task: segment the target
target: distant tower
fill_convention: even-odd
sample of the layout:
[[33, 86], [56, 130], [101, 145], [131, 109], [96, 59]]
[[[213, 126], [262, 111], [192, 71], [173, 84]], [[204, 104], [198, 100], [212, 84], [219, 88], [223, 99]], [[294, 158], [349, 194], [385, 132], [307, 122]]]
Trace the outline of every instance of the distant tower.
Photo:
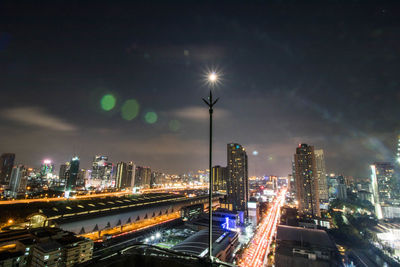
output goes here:
[[376, 165], [374, 164], [370, 166], [371, 168], [371, 175], [372, 195], [372, 200], [375, 210], [375, 214], [378, 220], [383, 218], [382, 211], [380, 203], [378, 188], [377, 175]]
[[396, 179], [394, 173], [394, 167], [392, 163], [386, 162], [377, 162], [372, 165], [376, 169], [373, 173], [376, 177], [377, 191], [379, 198], [380, 204], [394, 200], [397, 186]]
[[65, 185], [69, 174], [70, 162], [66, 162], [65, 164], [61, 164], [60, 166], [59, 175], [59, 185], [57, 186], [60, 186], [60, 184], [64, 184]]
[[112, 184], [113, 167], [114, 167], [112, 163], [108, 162], [108, 156], [102, 156], [96, 155], [94, 158], [92, 165], [92, 169], [91, 178], [93, 180], [98, 180], [99, 184], [104, 187], [110, 187]]
[[67, 178], [66, 185], [66, 191], [71, 191], [75, 189], [79, 171], [79, 166], [80, 162], [78, 157], [76, 155], [75, 158], [74, 156], [70, 162], [70, 165], [69, 174]]
[[120, 189], [121, 188], [126, 188], [128, 183], [128, 164], [124, 162], [120, 162], [117, 164], [116, 179], [115, 177], [116, 182], [115, 183], [115, 187]]
[[325, 166], [324, 151], [321, 149], [319, 149], [314, 151], [315, 156], [316, 168], [316, 175], [318, 180], [319, 194], [319, 198], [321, 203], [326, 203], [329, 201], [328, 188], [326, 173]]
[[398, 135], [397, 151], [396, 156], [396, 161], [400, 166], [400, 135]]
[[316, 170], [316, 164], [314, 151], [314, 147], [306, 144], [300, 144], [297, 148], [294, 156], [295, 166], [297, 201], [298, 199], [300, 213], [301, 213], [309, 217], [320, 217], [320, 209], [318, 180]]
[[228, 203], [232, 205], [233, 210], [244, 211], [247, 215], [247, 204], [249, 196], [248, 193], [248, 161], [246, 152], [244, 148], [239, 144], [233, 143], [227, 144], [227, 161], [228, 165], [227, 168], [228, 172], [227, 189], [227, 197]]
[[11, 174], [12, 169], [14, 165], [15, 155], [16, 154], [10, 153], [3, 153], [0, 157], [0, 183], [3, 184], [8, 184], [10, 180]]
[[128, 165], [128, 172], [127, 176], [128, 182], [127, 187], [134, 187], [135, 185], [135, 179], [136, 167], [134, 163], [133, 162], [129, 162]]
[[337, 177], [337, 184], [338, 182], [337, 189], [337, 198], [341, 200], [346, 200], [347, 198], [347, 188], [345, 178], [341, 175]]
[[21, 191], [21, 186], [20, 188], [21, 183], [26, 185], [26, 181], [25, 183], [26, 177], [26, 171], [23, 165], [17, 165], [19, 166], [14, 166], [12, 169], [9, 187], [13, 197], [16, 197], [18, 192]]
[[52, 164], [52, 161], [48, 159], [44, 159], [41, 166], [41, 177], [46, 178], [47, 178], [47, 175], [52, 173], [54, 170], [54, 164]]
[[218, 165], [213, 167], [213, 190], [214, 192], [219, 191], [226, 191], [227, 187], [227, 169], [226, 167], [222, 167]]
[[136, 168], [135, 179], [135, 184], [133, 184], [137, 187], [144, 187], [148, 188], [150, 187], [151, 173], [151, 169], [148, 167], [137, 166]]

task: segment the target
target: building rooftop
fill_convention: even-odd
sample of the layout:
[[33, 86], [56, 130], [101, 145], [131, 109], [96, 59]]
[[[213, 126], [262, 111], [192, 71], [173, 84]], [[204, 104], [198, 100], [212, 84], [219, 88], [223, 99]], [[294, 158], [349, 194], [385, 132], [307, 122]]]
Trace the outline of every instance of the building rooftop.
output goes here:
[[61, 247], [61, 244], [59, 242], [52, 240], [49, 241], [37, 244], [36, 247], [42, 251], [45, 252], [49, 252], [57, 250]]
[[316, 246], [320, 247], [324, 247], [334, 249], [336, 249], [335, 243], [331, 239], [328, 234], [324, 230], [310, 229], [305, 228], [288, 226], [284, 225], [279, 225], [277, 232], [277, 241], [287, 241], [295, 243], [299, 243], [301, 246], [310, 247]]
[[[209, 241], [209, 236], [208, 229], [204, 229], [189, 237], [182, 242], [175, 246], [170, 249], [176, 251], [183, 252], [198, 256], [203, 256], [207, 255], [208, 251]], [[213, 255], [215, 256], [216, 254], [227, 246], [227, 241], [229, 244], [229, 239], [234, 237], [238, 234], [236, 232], [226, 231], [216, 228], [213, 231], [213, 237], [212, 235], [213, 243]]]

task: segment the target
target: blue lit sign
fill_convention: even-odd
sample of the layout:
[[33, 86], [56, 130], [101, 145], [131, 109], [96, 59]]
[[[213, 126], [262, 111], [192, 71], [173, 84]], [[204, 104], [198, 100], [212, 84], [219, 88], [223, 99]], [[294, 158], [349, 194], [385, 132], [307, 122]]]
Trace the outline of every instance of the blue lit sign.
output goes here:
[[221, 224], [221, 227], [226, 230], [235, 231], [236, 231], [236, 224], [235, 220], [229, 219], [229, 217], [225, 217], [225, 222]]

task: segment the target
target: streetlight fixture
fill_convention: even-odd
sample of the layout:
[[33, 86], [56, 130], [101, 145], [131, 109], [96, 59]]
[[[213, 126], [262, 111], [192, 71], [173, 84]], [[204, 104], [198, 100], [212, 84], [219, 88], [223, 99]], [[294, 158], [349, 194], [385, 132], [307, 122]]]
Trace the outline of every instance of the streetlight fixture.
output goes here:
[[[207, 100], [203, 98], [203, 100], [209, 108], [210, 121], [209, 128], [209, 256], [210, 262], [213, 262], [212, 249], [212, 242], [213, 244], [212, 237], [212, 201], [213, 185], [213, 181], [212, 158], [212, 123], [213, 107], [217, 102], [219, 99], [218, 97], [214, 102], [212, 95], [212, 90], [210, 89], [209, 97], [208, 98], [208, 102]], [[218, 77], [217, 73], [213, 72], [211, 72], [208, 76], [208, 81], [211, 86], [216, 85], [214, 84], [218, 82]]]

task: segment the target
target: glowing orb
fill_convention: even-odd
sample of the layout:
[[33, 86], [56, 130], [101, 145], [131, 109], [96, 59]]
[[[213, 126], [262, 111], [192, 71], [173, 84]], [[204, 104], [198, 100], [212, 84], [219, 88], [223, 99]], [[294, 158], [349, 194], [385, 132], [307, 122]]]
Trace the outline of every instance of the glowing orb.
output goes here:
[[154, 112], [148, 112], [144, 115], [146, 116], [144, 117], [146, 122], [150, 124], [152, 124], [156, 122], [158, 118], [157, 114]]
[[103, 96], [100, 102], [101, 106], [103, 110], [108, 111], [112, 110], [115, 106], [116, 102], [116, 98], [111, 94], [107, 94]]
[[134, 99], [130, 99], [130, 100], [125, 101], [121, 109], [121, 115], [123, 119], [127, 120], [131, 120], [135, 118], [136, 118], [139, 113], [139, 109], [140, 107], [138, 102]]
[[169, 129], [174, 132], [178, 131], [180, 129], [180, 125], [181, 126], [179, 121], [177, 120], [171, 120], [169, 123]]

